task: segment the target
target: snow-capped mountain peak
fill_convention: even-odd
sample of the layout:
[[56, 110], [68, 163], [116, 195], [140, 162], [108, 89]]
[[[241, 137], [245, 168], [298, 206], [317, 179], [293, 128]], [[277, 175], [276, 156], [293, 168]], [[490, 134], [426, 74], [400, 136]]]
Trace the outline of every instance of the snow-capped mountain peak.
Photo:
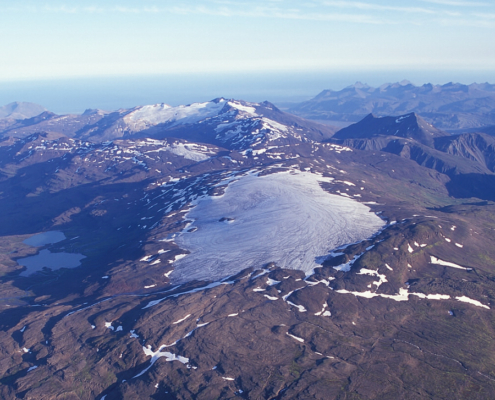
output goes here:
[[111, 129], [106, 128], [105, 135], [114, 134], [118, 136], [143, 135], [160, 139], [167, 137], [179, 137], [190, 140], [219, 145], [226, 148], [244, 150], [278, 140], [288, 139], [299, 141], [306, 141], [304, 133], [305, 129], [275, 107], [268, 103], [254, 103], [232, 99], [218, 98], [211, 101], [171, 107], [165, 104], [160, 104], [141, 106], [130, 111], [121, 118], [112, 123]]
[[190, 125], [226, 114], [231, 113], [239, 114], [240, 118], [252, 117], [257, 116], [255, 104], [232, 100], [227, 100], [223, 98], [219, 98], [214, 100], [206, 102], [193, 103], [188, 105], [170, 106], [164, 103], [137, 107], [124, 117], [124, 121], [129, 125], [132, 130], [137, 131], [161, 124], [171, 127], [179, 125]]
[[100, 112], [86, 112], [82, 115], [67, 115], [40, 122], [30, 120], [28, 124], [12, 126], [9, 132], [21, 138], [37, 132], [59, 132], [66, 136], [93, 141], [105, 141], [123, 138], [142, 138], [147, 137], [156, 139], [175, 138], [196, 142], [207, 143], [230, 149], [245, 150], [276, 141], [301, 142], [312, 140], [320, 141], [333, 135], [337, 129], [309, 122], [279, 110], [269, 102], [255, 103], [221, 97], [205, 102], [199, 102], [186, 105], [172, 106], [163, 103], [139, 106], [131, 109], [123, 109], [108, 113]]

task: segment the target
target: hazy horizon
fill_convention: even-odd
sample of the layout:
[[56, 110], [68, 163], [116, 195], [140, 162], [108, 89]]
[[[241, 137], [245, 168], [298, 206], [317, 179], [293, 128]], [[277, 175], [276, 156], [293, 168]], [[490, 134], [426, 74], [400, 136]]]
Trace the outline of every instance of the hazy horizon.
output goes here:
[[212, 74], [171, 74], [151, 76], [132, 76], [34, 80], [28, 80], [13, 82], [0, 82], [0, 106], [16, 101], [21, 101], [37, 103], [58, 114], [80, 113], [89, 108], [96, 108], [109, 111], [147, 104], [165, 103], [173, 106], [211, 100], [219, 97], [232, 98], [255, 102], [268, 101], [282, 106], [307, 100], [327, 89], [340, 90], [359, 81], [375, 87], [385, 83], [399, 82], [405, 79], [419, 86], [426, 83], [443, 84], [450, 82], [457, 82], [465, 84], [488, 82], [493, 83], [495, 79], [490, 79], [494, 74], [490, 71], [339, 71], [335, 72], [310, 71], [306, 72], [283, 72]]

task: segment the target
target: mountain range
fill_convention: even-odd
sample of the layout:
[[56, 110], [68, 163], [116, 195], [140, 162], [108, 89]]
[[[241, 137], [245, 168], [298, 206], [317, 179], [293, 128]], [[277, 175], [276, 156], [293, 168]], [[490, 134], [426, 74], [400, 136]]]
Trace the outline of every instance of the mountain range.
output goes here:
[[176, 137], [238, 148], [284, 138], [302, 136], [297, 132], [305, 130], [305, 136], [313, 140], [320, 140], [331, 137], [335, 133], [336, 129], [299, 118], [293, 115], [282, 112], [272, 104], [267, 102], [258, 104], [219, 98], [209, 102], [173, 107], [163, 104], [136, 107], [131, 109], [124, 109], [113, 112], [106, 112], [99, 110], [88, 110], [80, 115], [58, 115], [46, 112], [31, 118], [18, 121], [0, 131], [0, 135], [9, 136], [24, 137], [40, 131], [61, 134], [69, 137], [95, 141], [144, 137], [163, 139], [167, 137]]
[[48, 110], [37, 104], [26, 102], [13, 102], [1, 107], [0, 108], [0, 119], [4, 119], [7, 118], [16, 120], [20, 120], [29, 118], [34, 117]]
[[495, 85], [487, 83], [466, 85], [458, 83], [449, 83], [442, 85], [425, 84], [421, 86], [416, 86], [407, 80], [397, 83], [385, 84], [375, 88], [358, 82], [339, 91], [325, 90], [312, 99], [294, 106], [289, 111], [307, 119], [345, 122], [352, 123], [360, 120], [371, 113], [377, 116], [403, 115], [410, 113], [417, 113], [429, 123], [442, 130], [461, 131], [495, 125]]
[[487, 399], [495, 395], [493, 308], [495, 304], [495, 179], [494, 138], [483, 131], [453, 135], [413, 111], [385, 115], [365, 114], [361, 120], [341, 130], [281, 111], [272, 104], [220, 98], [207, 102], [175, 107], [159, 104], [114, 111], [88, 110], [80, 115], [59, 116], [49, 112], [5, 122], [0, 133], [0, 397], [7, 399], [310, 399]]
[[446, 186], [451, 188], [451, 193], [462, 193], [462, 197], [469, 195], [488, 200], [495, 200], [493, 185], [495, 161], [495, 137], [480, 132], [466, 133], [458, 135], [451, 135], [438, 129], [427, 123], [414, 113], [393, 117], [376, 117], [370, 114], [361, 121], [338, 131], [329, 141], [360, 150], [376, 150], [394, 154], [413, 160], [420, 165], [433, 169], [448, 176], [451, 180]]

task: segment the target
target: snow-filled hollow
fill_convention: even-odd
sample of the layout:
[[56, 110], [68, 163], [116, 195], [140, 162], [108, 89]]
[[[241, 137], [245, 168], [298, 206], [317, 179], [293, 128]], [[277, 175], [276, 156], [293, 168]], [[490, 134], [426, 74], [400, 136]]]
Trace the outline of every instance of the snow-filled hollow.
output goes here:
[[[248, 267], [258, 268], [270, 262], [275, 262], [278, 267], [301, 270], [308, 273], [320, 265], [317, 261], [341, 245], [364, 240], [378, 231], [385, 224], [368, 207], [354, 200], [325, 192], [320, 186], [319, 181], [324, 180], [321, 176], [307, 172], [297, 172], [291, 171], [262, 176], [248, 174], [229, 184], [222, 196], [204, 197], [187, 213], [186, 218], [195, 222], [191, 225], [198, 229], [193, 232], [184, 232], [174, 240], [181, 247], [191, 253], [175, 262], [171, 280], [176, 283], [194, 280], [216, 280], [239, 272]], [[226, 218], [232, 219], [230, 224], [221, 223]]]

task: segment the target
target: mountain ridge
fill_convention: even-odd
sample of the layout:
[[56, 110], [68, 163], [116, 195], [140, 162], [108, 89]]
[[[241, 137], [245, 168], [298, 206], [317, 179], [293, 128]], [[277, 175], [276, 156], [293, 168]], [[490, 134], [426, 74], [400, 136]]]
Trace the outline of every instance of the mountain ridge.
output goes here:
[[34, 103], [26, 102], [18, 102], [16, 101], [0, 107], [0, 119], [10, 118], [16, 120], [21, 120], [34, 117], [46, 111], [48, 111], [42, 106]]
[[195, 103], [188, 105], [173, 107], [163, 104], [148, 105], [108, 112], [86, 112], [80, 115], [59, 116], [46, 113], [38, 117], [19, 122], [3, 130], [0, 135], [24, 137], [37, 132], [55, 132], [71, 137], [94, 141], [114, 140], [118, 138], [147, 137], [161, 139], [168, 137], [176, 137], [223, 146], [246, 149], [263, 141], [291, 140], [299, 141], [306, 137], [320, 141], [333, 135], [337, 128], [308, 121], [281, 111], [274, 105], [268, 102], [252, 103], [230, 99], [218, 98], [209, 102]]
[[374, 114], [370, 114], [360, 121], [354, 124], [340, 130], [332, 137], [336, 139], [361, 138], [369, 138], [377, 136], [395, 136], [413, 139], [423, 144], [431, 146], [436, 138], [449, 135], [449, 133], [440, 130], [423, 120], [420, 116], [415, 113], [411, 113], [395, 117], [389, 116], [375, 118]]
[[[488, 183], [495, 171], [494, 157], [495, 153], [495, 138], [481, 132], [476, 132], [453, 135], [442, 131], [423, 121], [413, 113], [395, 117], [383, 117], [377, 118], [370, 114], [362, 120], [338, 131], [334, 136], [326, 141], [359, 150], [376, 151], [382, 151], [413, 160], [421, 165], [447, 175], [454, 182], [463, 181], [467, 189], [463, 189], [459, 192], [455, 188], [454, 192], [464, 194], [471, 190], [474, 195], [481, 198], [495, 199]], [[472, 175], [471, 180], [465, 182], [463, 176]]]
[[404, 114], [414, 112], [422, 116], [425, 120], [441, 129], [454, 131], [459, 129], [480, 128], [484, 126], [495, 124], [495, 85], [487, 83], [466, 85], [452, 82], [442, 85], [425, 84], [417, 87], [408, 81], [401, 83], [385, 84], [376, 88], [359, 83], [347, 87], [339, 91], [324, 90], [312, 99], [294, 106], [289, 111], [306, 118], [319, 120], [356, 122], [371, 113], [380, 116]]

